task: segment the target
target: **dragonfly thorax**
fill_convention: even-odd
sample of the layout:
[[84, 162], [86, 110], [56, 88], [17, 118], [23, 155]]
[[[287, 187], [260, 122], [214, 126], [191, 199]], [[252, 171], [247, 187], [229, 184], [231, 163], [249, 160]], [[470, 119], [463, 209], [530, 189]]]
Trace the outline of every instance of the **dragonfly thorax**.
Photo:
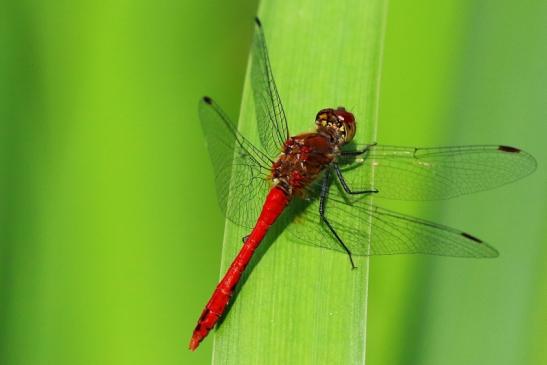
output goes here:
[[298, 195], [312, 182], [316, 179], [326, 166], [330, 164], [338, 153], [338, 146], [332, 143], [331, 138], [325, 133], [317, 132], [315, 133], [306, 133], [291, 137], [284, 143], [282, 152], [277, 160], [273, 163], [271, 176], [273, 183], [283, 189], [289, 195]]
[[338, 145], [342, 145], [351, 141], [355, 135], [356, 129], [355, 119], [352, 113], [346, 111], [344, 107], [339, 107], [336, 109], [329, 108], [319, 111], [316, 117], [316, 128], [318, 132], [329, 135], [334, 143]]

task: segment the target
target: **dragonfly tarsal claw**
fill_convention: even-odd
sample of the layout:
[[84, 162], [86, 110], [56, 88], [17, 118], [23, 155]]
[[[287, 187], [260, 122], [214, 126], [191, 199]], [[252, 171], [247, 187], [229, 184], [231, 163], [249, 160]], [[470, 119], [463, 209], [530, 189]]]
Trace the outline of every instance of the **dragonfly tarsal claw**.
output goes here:
[[348, 254], [351, 266], [351, 269], [352, 271], [357, 269], [357, 267], [354, 262], [351, 254], [352, 253]]

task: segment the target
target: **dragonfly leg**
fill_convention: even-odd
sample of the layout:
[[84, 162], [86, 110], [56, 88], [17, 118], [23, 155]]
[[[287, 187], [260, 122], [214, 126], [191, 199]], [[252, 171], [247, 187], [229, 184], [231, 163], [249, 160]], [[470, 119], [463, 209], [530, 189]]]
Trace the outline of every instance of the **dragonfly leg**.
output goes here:
[[245, 235], [247, 236], [242, 237], [242, 243], [245, 244], [247, 239], [248, 239], [250, 235]]
[[326, 225], [337, 240], [340, 245], [341, 245], [348, 255], [352, 269], [356, 269], [351, 252], [337, 233], [326, 217], [325, 214], [326, 200], [327, 200], [330, 184], [329, 186], [330, 174], [330, 170], [327, 170], [323, 179], [320, 197], [319, 212], [321, 219]]
[[377, 193], [379, 192], [377, 189], [367, 190], [352, 191], [345, 180], [341, 171], [338, 165], [334, 163], [334, 169], [337, 176], [342, 186], [342, 187], [346, 193], [354, 195], [365, 194]]
[[366, 147], [361, 150], [353, 151], [342, 151], [341, 154], [343, 156], [356, 156], [360, 155], [365, 154], [369, 151], [370, 148], [375, 146], [378, 144], [375, 142], [367, 145], [366, 146]]

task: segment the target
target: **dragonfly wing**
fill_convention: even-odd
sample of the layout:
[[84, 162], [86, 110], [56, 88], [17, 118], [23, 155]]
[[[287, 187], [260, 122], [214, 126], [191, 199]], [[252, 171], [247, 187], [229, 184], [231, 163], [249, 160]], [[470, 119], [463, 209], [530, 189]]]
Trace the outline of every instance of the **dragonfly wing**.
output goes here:
[[221, 210], [230, 221], [245, 227], [252, 228], [262, 208], [263, 199], [267, 194], [269, 187], [269, 167], [272, 163], [267, 156], [239, 133], [236, 126], [212, 99], [204, 97], [199, 105], [199, 113], [202, 127], [207, 143], [207, 147], [215, 173], [215, 182], [218, 200]]
[[[425, 254], [460, 257], [495, 257], [499, 254], [492, 246], [471, 235], [456, 229], [375, 206], [364, 199], [352, 202], [343, 199], [343, 195], [337, 184], [332, 184], [325, 209], [325, 214], [329, 221], [351, 252], [355, 255]], [[287, 228], [291, 239], [300, 243], [331, 249], [345, 253], [343, 249], [332, 234], [321, 220], [319, 213], [319, 198], [311, 201], [296, 201], [293, 208], [294, 220]]]
[[353, 156], [340, 156], [339, 161], [345, 179], [352, 190], [366, 190], [371, 188], [370, 181], [379, 192], [376, 197], [403, 200], [428, 200], [445, 199], [498, 187], [524, 177], [535, 170], [537, 163], [533, 156], [517, 148], [505, 146], [491, 145], [426, 148], [405, 147], [376, 145], [370, 147], [365, 154]]
[[289, 131], [285, 112], [275, 83], [269, 58], [264, 33], [260, 21], [256, 18], [256, 30], [253, 42], [252, 55], [251, 77], [257, 120], [259, 134], [262, 146], [270, 157], [274, 158], [278, 156], [284, 143], [289, 138]]

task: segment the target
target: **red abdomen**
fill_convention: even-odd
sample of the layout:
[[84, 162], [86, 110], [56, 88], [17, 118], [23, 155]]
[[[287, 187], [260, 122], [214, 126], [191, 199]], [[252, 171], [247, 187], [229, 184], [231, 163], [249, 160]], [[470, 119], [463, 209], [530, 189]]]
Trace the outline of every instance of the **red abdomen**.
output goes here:
[[189, 345], [190, 350], [195, 350], [199, 344], [207, 335], [217, 322], [224, 312], [233, 294], [235, 288], [240, 279], [242, 274], [250, 261], [254, 252], [262, 241], [269, 228], [275, 221], [283, 211], [289, 200], [288, 196], [283, 190], [278, 187], [272, 188], [267, 197], [261, 213], [254, 228], [237, 256], [232, 263], [222, 280], [220, 281], [200, 317]]

